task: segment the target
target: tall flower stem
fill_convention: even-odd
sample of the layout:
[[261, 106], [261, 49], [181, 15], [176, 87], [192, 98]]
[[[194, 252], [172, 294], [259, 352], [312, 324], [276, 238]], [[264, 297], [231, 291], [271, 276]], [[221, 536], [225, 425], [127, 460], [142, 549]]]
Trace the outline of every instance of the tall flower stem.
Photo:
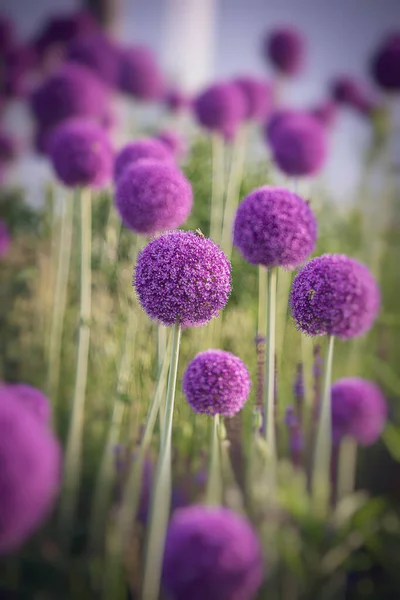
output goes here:
[[128, 476], [123, 495], [120, 508], [117, 514], [115, 526], [110, 536], [107, 551], [107, 559], [103, 590], [103, 600], [108, 600], [115, 597], [120, 584], [120, 574], [123, 552], [132, 530], [132, 524], [135, 520], [139, 505], [144, 461], [151, 441], [158, 412], [165, 389], [169, 364], [168, 359], [171, 346], [170, 338], [161, 368], [158, 375], [156, 388], [148, 410], [145, 427], [135, 459], [131, 463]]
[[[58, 252], [57, 270], [53, 302], [50, 333], [48, 357], [47, 390], [53, 404], [56, 405], [59, 382], [60, 372], [61, 348], [64, 322], [67, 300], [67, 296], [71, 254], [72, 230], [74, 203], [71, 198], [65, 198], [63, 205], [60, 238]], [[78, 197], [75, 201], [79, 201]]]
[[164, 425], [161, 437], [160, 451], [152, 494], [150, 521], [145, 553], [145, 561], [142, 597], [148, 600], [158, 600], [159, 595], [163, 555], [171, 501], [171, 489], [172, 481], [171, 466], [172, 452], [171, 448], [173, 415], [181, 333], [181, 327], [178, 323], [173, 326], [171, 358], [166, 401]]
[[90, 334], [91, 302], [91, 190], [81, 190], [79, 199], [81, 211], [81, 269], [80, 318], [78, 351], [72, 412], [65, 453], [63, 492], [61, 501], [60, 514], [61, 541], [67, 551], [69, 547], [76, 509], [80, 479], [85, 402], [89, 354]]
[[275, 421], [274, 390], [275, 378], [275, 332], [276, 310], [277, 272], [277, 268], [270, 268], [267, 273], [267, 341], [266, 364], [265, 379], [264, 402], [264, 408], [266, 424], [265, 425], [265, 435], [271, 456], [272, 465], [274, 465], [276, 458]]
[[258, 281], [259, 285], [258, 298], [258, 311], [257, 328], [257, 332], [259, 335], [266, 336], [267, 310], [268, 310], [267, 303], [267, 287], [268, 289], [267, 270], [263, 266], [259, 265], [258, 270]]
[[346, 437], [341, 441], [339, 453], [338, 478], [337, 487], [337, 497], [338, 501], [354, 492], [357, 461], [357, 443], [352, 437]]
[[132, 309], [129, 313], [124, 345], [121, 358], [116, 389], [116, 395], [106, 440], [96, 480], [92, 504], [89, 534], [89, 550], [94, 553], [99, 551], [102, 543], [104, 528], [111, 499], [112, 487], [115, 479], [114, 458], [114, 449], [119, 441], [125, 406], [120, 397], [122, 394], [126, 394], [130, 376], [133, 356], [134, 342], [137, 326], [137, 317]]
[[211, 452], [209, 472], [206, 494], [206, 503], [212, 505], [217, 505], [221, 504], [222, 498], [222, 481], [221, 458], [219, 432], [219, 415], [215, 415], [213, 418], [212, 434], [211, 439]]
[[334, 336], [328, 336], [324, 369], [324, 376], [320, 410], [318, 422], [316, 442], [314, 457], [314, 464], [312, 480], [312, 493], [318, 505], [321, 501], [325, 509], [329, 498], [330, 464], [331, 463], [332, 447], [331, 387], [334, 344]]
[[210, 237], [218, 244], [220, 243], [224, 205], [224, 141], [221, 135], [217, 134], [213, 134], [212, 139], [212, 192], [211, 203], [210, 226]]

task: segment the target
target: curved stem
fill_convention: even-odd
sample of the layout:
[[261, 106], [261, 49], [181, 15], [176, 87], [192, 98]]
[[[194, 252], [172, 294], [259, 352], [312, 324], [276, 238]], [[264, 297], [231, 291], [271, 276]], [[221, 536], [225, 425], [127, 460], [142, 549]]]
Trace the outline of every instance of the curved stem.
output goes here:
[[222, 485], [221, 458], [220, 451], [219, 428], [219, 415], [215, 415], [213, 418], [212, 434], [211, 439], [211, 452], [209, 472], [206, 495], [206, 503], [212, 505], [220, 505], [222, 500]]
[[90, 339], [91, 299], [91, 190], [82, 190], [80, 195], [81, 219], [81, 277], [80, 318], [78, 351], [74, 394], [71, 420], [68, 435], [65, 454], [63, 492], [60, 510], [61, 539], [67, 551], [70, 542], [76, 508], [81, 470], [82, 442], [83, 436], [84, 415]]

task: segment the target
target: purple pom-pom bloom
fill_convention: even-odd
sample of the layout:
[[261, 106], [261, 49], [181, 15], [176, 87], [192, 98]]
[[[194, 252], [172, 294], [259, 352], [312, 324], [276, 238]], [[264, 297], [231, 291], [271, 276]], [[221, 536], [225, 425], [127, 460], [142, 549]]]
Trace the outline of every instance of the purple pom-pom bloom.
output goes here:
[[86, 35], [91, 33], [97, 31], [98, 27], [90, 12], [81, 10], [72, 14], [66, 15], [59, 15], [53, 16], [47, 21], [37, 37], [35, 38], [34, 43], [36, 50], [41, 58], [54, 46], [62, 46], [66, 44], [76, 37]]
[[387, 91], [400, 91], [400, 31], [396, 31], [387, 36], [387, 37], [377, 50], [372, 59], [371, 69], [373, 77], [377, 84], [383, 89]]
[[149, 160], [141, 160], [123, 172], [117, 183], [115, 197], [116, 207], [122, 218], [125, 225], [134, 231], [143, 235], [152, 235], [161, 231], [178, 227], [186, 220], [191, 210], [193, 199], [191, 184], [175, 165], [159, 161]]
[[2, 389], [0, 395], [0, 554], [6, 554], [18, 549], [41, 524], [51, 510], [58, 492], [60, 481], [61, 454], [59, 444], [51, 433], [32, 412], [23, 407], [21, 402], [15, 399], [9, 392]]
[[265, 55], [269, 58], [276, 70], [286, 75], [295, 75], [301, 70], [304, 60], [304, 54], [305, 46], [303, 37], [299, 31], [289, 27], [283, 27], [275, 30], [266, 37], [264, 49]]
[[240, 204], [235, 217], [233, 238], [234, 244], [242, 254], [245, 259], [252, 264], [262, 265], [268, 268], [278, 266], [288, 268], [294, 268], [304, 261], [314, 249], [317, 235], [317, 226], [315, 218], [308, 204], [299, 196], [285, 188], [264, 186], [250, 193]]
[[245, 99], [245, 109], [244, 118], [252, 120], [260, 120], [265, 119], [270, 109], [272, 100], [272, 94], [269, 84], [266, 82], [251, 76], [242, 76], [235, 79], [234, 82], [241, 90]]
[[263, 580], [263, 561], [260, 545], [256, 534], [247, 520], [226, 508], [214, 508], [198, 505], [177, 510], [171, 520], [167, 535], [164, 555], [163, 574], [163, 583], [166, 590], [174, 600], [251, 600], [257, 592]]
[[173, 162], [174, 158], [170, 149], [161, 140], [153, 138], [144, 138], [132, 142], [123, 147], [116, 155], [114, 167], [114, 179], [116, 182], [126, 169], [131, 166], [136, 162], [143, 159], [151, 159], [161, 161]]
[[108, 85], [112, 86], [117, 85], [119, 64], [119, 55], [117, 50], [112, 41], [103, 34], [96, 33], [91, 35], [79, 37], [71, 41], [67, 47], [66, 56], [67, 60], [83, 65], [90, 69], [103, 81]]
[[11, 238], [7, 227], [5, 223], [5, 222], [0, 219], [0, 257], [2, 257], [7, 254], [9, 248], [11, 243]]
[[209, 350], [200, 353], [190, 362], [185, 371], [182, 384], [184, 393], [189, 404], [195, 412], [213, 416], [220, 415], [227, 417], [233, 416], [243, 408], [250, 392], [251, 382], [248, 370], [242, 361], [236, 356], [228, 352], [220, 350]]
[[174, 131], [170, 130], [164, 130], [157, 133], [156, 138], [166, 145], [167, 147], [172, 153], [176, 159], [178, 159], [185, 155], [185, 143], [181, 135]]
[[224, 135], [230, 136], [234, 134], [238, 126], [243, 119], [246, 112], [246, 99], [240, 87], [231, 82], [225, 82], [212, 85], [195, 98], [193, 108], [198, 122], [204, 127], [212, 131], [216, 131]]
[[92, 122], [79, 119], [73, 119], [58, 126], [52, 133], [49, 142], [48, 149], [54, 169], [59, 179], [68, 187], [86, 186], [95, 187], [101, 187], [107, 184], [112, 177], [113, 161], [113, 150], [107, 134], [100, 126]]
[[87, 68], [81, 65], [66, 63], [44, 81], [34, 92], [31, 97], [31, 107], [34, 115], [42, 129], [49, 129], [64, 120], [73, 117], [84, 117], [101, 118], [107, 110], [108, 96], [106, 89], [99, 79]]
[[327, 135], [326, 128], [314, 117], [308, 114], [299, 114], [298, 116], [289, 117], [280, 121], [276, 126], [271, 140], [273, 156], [278, 167], [285, 173], [290, 176], [309, 176], [318, 172], [322, 167], [327, 156]]
[[143, 101], [157, 100], [162, 97], [165, 89], [163, 77], [152, 51], [148, 47], [138, 45], [130, 47], [121, 52], [120, 56], [119, 75], [119, 87], [125, 93]]
[[301, 113], [292, 109], [282, 108], [281, 109], [275, 110], [272, 114], [267, 120], [264, 126], [264, 136], [267, 143], [273, 143], [275, 133], [279, 128], [281, 124], [286, 123], [288, 119], [293, 117], [297, 118]]
[[46, 425], [50, 423], [51, 415], [51, 407], [48, 399], [40, 390], [27, 384], [18, 383], [16, 384], [3, 384], [0, 388], [0, 392], [7, 392], [15, 398], [22, 401], [23, 405], [27, 407], [40, 421]]
[[377, 283], [366, 266], [345, 255], [326, 254], [313, 259], [300, 270], [293, 281], [290, 298], [290, 304], [293, 318], [298, 328], [303, 332], [311, 336], [327, 334], [346, 339], [362, 335], [370, 329], [379, 311], [380, 303], [380, 293]]
[[140, 303], [149, 317], [169, 327], [179, 322], [182, 326], [202, 326], [218, 315], [225, 306], [231, 291], [231, 266], [226, 256], [212, 240], [188, 231], [173, 231], [165, 233], [158, 238], [151, 241], [139, 254], [135, 271], [134, 283]]
[[376, 442], [384, 428], [387, 418], [387, 406], [386, 401], [381, 391], [373, 382], [357, 377], [351, 377], [338, 380], [332, 385], [331, 392], [332, 419], [333, 437], [335, 443], [339, 442], [343, 436], [352, 436], [360, 445], [367, 446]]

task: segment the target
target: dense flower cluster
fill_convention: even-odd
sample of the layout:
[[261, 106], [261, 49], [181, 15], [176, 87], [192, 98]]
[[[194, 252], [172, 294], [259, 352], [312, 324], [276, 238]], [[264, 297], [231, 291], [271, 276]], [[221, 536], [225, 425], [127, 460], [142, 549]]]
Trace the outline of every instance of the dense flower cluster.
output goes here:
[[327, 254], [313, 259], [302, 268], [293, 281], [290, 299], [292, 315], [297, 326], [302, 332], [312, 336], [327, 334], [346, 339], [362, 335], [370, 329], [378, 313], [380, 305], [380, 293], [376, 282], [366, 266], [345, 255]]
[[170, 149], [161, 140], [153, 138], [144, 138], [142, 139], [136, 140], [124, 146], [117, 154], [115, 158], [114, 171], [114, 179], [116, 182], [125, 170], [136, 162], [142, 159], [151, 159], [172, 162], [174, 159]]
[[174, 600], [232, 600], [251, 600], [257, 592], [263, 580], [263, 563], [260, 545], [256, 535], [251, 526], [245, 519], [226, 508], [214, 508], [198, 505], [178, 510], [173, 515], [168, 531], [165, 548], [163, 570], [163, 583], [166, 590]]
[[269, 267], [279, 266], [289, 268], [294, 268], [303, 262], [311, 253], [314, 249], [317, 235], [317, 226], [315, 218], [308, 204], [299, 196], [284, 188], [264, 186], [250, 193], [240, 204], [235, 217], [233, 237], [234, 244], [248, 262]]
[[248, 370], [242, 361], [236, 356], [228, 352], [220, 350], [210, 350], [200, 353], [190, 362], [185, 371], [182, 384], [184, 393], [188, 402], [195, 412], [207, 414], [212, 416], [221, 415], [228, 417], [232, 416], [242, 409], [250, 392], [251, 382]]
[[183, 326], [200, 326], [205, 324], [218, 314], [225, 306], [231, 291], [231, 266], [226, 256], [211, 240], [191, 232], [174, 231], [168, 232], [153, 240], [140, 252], [135, 269], [134, 282], [139, 300], [146, 313], [152, 318], [167, 326], [179, 323]]

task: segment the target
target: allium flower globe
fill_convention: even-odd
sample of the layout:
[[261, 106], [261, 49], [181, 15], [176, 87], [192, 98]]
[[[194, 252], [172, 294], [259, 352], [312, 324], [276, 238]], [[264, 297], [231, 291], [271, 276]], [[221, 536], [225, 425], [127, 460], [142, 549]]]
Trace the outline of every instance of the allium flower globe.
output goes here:
[[186, 147], [185, 146], [185, 141], [180, 134], [175, 131], [171, 130], [163, 130], [157, 133], [156, 138], [166, 145], [176, 159], [182, 158], [185, 154]]
[[59, 179], [68, 187], [78, 187], [88, 186], [97, 188], [105, 185], [111, 180], [113, 165], [113, 149], [106, 133], [100, 126], [92, 122], [79, 119], [74, 119], [65, 122], [60, 125], [52, 132], [48, 147], [48, 151], [55, 171]]
[[250, 393], [251, 382], [248, 370], [242, 361], [236, 356], [228, 352], [220, 350], [209, 350], [200, 353], [189, 363], [184, 374], [182, 384], [184, 393], [189, 404], [195, 412], [213, 416], [218, 415], [229, 417], [234, 415], [242, 409]]
[[194, 327], [203, 325], [219, 314], [226, 304], [231, 291], [231, 266], [226, 256], [212, 240], [189, 231], [170, 231], [151, 241], [139, 254], [134, 275], [134, 283], [140, 304], [149, 317], [167, 326], [171, 326], [178, 323], [185, 327], [190, 326]]
[[352, 106], [357, 102], [359, 97], [361, 93], [361, 88], [359, 82], [354, 78], [350, 76], [340, 76], [335, 78], [331, 85], [331, 94], [333, 99], [337, 102], [341, 104], [346, 104]]
[[251, 192], [239, 205], [234, 222], [233, 241], [235, 246], [241, 253], [246, 260], [252, 264], [258, 264], [268, 268], [277, 267], [294, 268], [303, 262], [314, 250], [317, 236], [317, 226], [315, 217], [308, 204], [298, 195], [284, 188], [265, 186]]
[[356, 260], [344, 255], [326, 254], [310, 261], [300, 270], [293, 281], [290, 298], [291, 311], [295, 323], [299, 330], [306, 334], [313, 336], [328, 334], [344, 339], [348, 339], [362, 335], [371, 328], [380, 308], [380, 294], [378, 286], [374, 278], [366, 266]]
[[0, 555], [8, 554], [18, 549], [43, 522], [52, 509], [59, 490], [61, 470], [61, 454], [59, 444], [47, 427], [43, 427], [39, 419], [8, 391], [1, 389], [0, 394]]
[[267, 82], [252, 76], [247, 75], [235, 78], [234, 82], [241, 90], [245, 99], [245, 109], [244, 118], [251, 120], [260, 120], [265, 119], [270, 109], [272, 101], [272, 93], [269, 85]]
[[10, 383], [0, 385], [0, 394], [4, 392], [8, 393], [18, 400], [39, 419], [40, 422], [47, 425], [50, 423], [51, 415], [51, 406], [49, 401], [42, 391], [30, 385], [22, 383]]
[[240, 87], [231, 82], [224, 82], [213, 84], [201, 93], [194, 99], [193, 108], [197, 120], [204, 128], [224, 134], [233, 135], [246, 114], [246, 99]]
[[178, 227], [188, 218], [192, 207], [193, 197], [191, 184], [176, 165], [152, 160], [141, 160], [125, 170], [117, 182], [115, 196], [116, 207], [125, 225], [134, 231], [143, 235], [152, 235], [161, 231]]
[[264, 53], [269, 59], [276, 70], [286, 75], [294, 75], [298, 73], [303, 66], [304, 60], [305, 43], [302, 34], [293, 28], [289, 27], [281, 27], [269, 33], [265, 40]]
[[294, 110], [293, 109], [281, 108], [274, 111], [265, 123], [264, 128], [264, 136], [267, 143], [273, 143], [275, 133], [276, 133], [281, 125], [287, 122], [287, 120], [293, 117], [298, 117], [299, 114], [304, 114]]
[[120, 52], [119, 79], [119, 88], [125, 93], [143, 101], [149, 101], [161, 99], [164, 93], [165, 86], [163, 76], [152, 51], [148, 47], [136, 45], [128, 48]]
[[91, 70], [105, 83], [110, 86], [116, 85], [118, 80], [119, 56], [118, 52], [112, 41], [103, 34], [93, 33], [93, 34], [76, 38], [69, 43], [66, 52], [66, 57], [68, 61], [83, 65]]
[[66, 15], [57, 15], [51, 16], [34, 40], [34, 46], [41, 59], [55, 46], [64, 46], [76, 37], [82, 37], [98, 31], [98, 26], [90, 11], [80, 10], [72, 14]]
[[163, 573], [163, 586], [173, 600], [253, 600], [261, 584], [263, 577], [263, 562], [260, 544], [256, 534], [247, 520], [226, 508], [196, 505], [177, 510], [172, 517], [168, 530], [164, 554]]
[[338, 443], [345, 436], [351, 436], [362, 446], [372, 445], [378, 440], [384, 428], [388, 415], [386, 400], [378, 386], [369, 380], [356, 377], [348, 377], [336, 381], [332, 386], [331, 390], [332, 424], [334, 442]]
[[377, 50], [371, 61], [371, 69], [372, 75], [379, 87], [388, 92], [395, 92], [400, 90], [400, 30], [390, 33]]
[[174, 158], [171, 151], [161, 140], [153, 138], [144, 138], [132, 142], [124, 146], [116, 155], [114, 167], [114, 180], [117, 181], [118, 179], [125, 170], [136, 162], [142, 159], [153, 159], [163, 161], [173, 162]]

